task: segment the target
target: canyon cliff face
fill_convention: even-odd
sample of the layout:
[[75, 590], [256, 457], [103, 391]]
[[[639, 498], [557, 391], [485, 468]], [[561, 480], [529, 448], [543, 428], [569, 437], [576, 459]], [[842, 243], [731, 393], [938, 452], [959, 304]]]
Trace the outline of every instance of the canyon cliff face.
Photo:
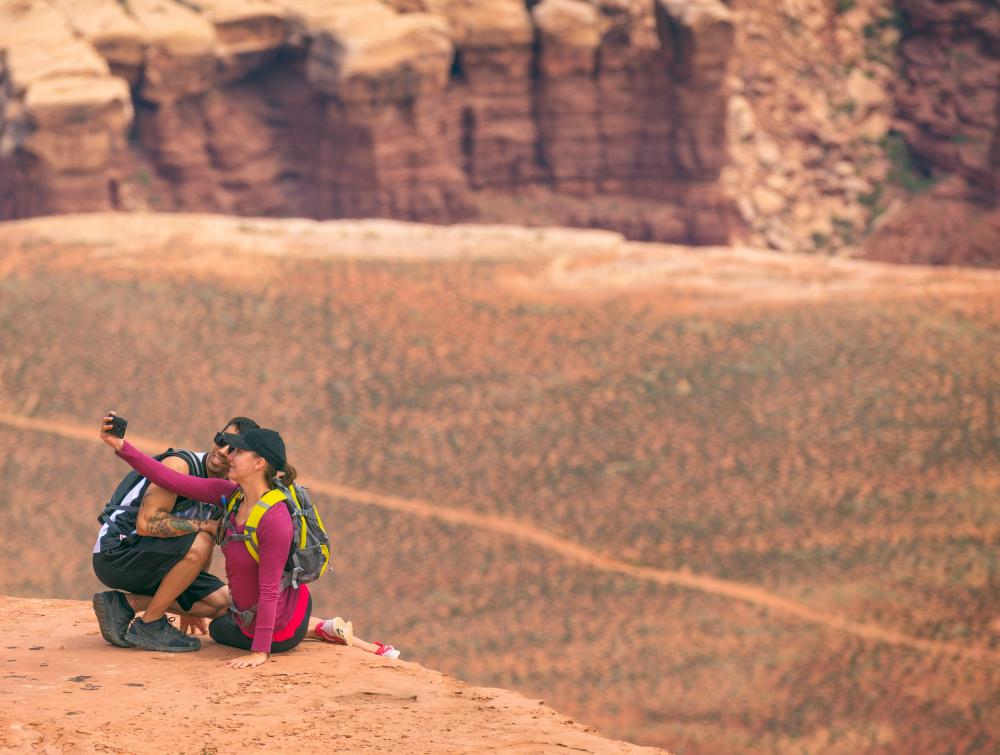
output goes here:
[[776, 249], [936, 264], [1000, 265], [1000, 54], [1000, 8], [991, 0], [767, 0], [251, 0], [0, 0], [0, 218], [104, 209], [192, 211], [322, 218], [377, 216], [436, 222], [472, 221], [609, 228], [633, 238], [697, 244], [744, 243]]
[[900, 5], [908, 31], [901, 44], [901, 73], [896, 92], [899, 126], [912, 150], [937, 171], [957, 174], [967, 185], [971, 194], [992, 200], [1000, 191], [1000, 27], [1000, 13], [994, 0], [965, 0], [961, 2], [936, 2], [932, 0], [901, 0]]
[[439, 222], [490, 217], [494, 202], [546, 203], [545, 222], [610, 227], [634, 237], [694, 243], [720, 243], [729, 239], [730, 207], [718, 179], [725, 162], [726, 70], [733, 32], [730, 10], [717, 0], [603, 0], [595, 4], [578, 0], [395, 0], [281, 0], [172, 2], [167, 0], [7, 0], [0, 5], [0, 50], [4, 52], [0, 145], [0, 218], [103, 209], [152, 209], [321, 218], [375, 216]]
[[963, 0], [959, 3], [928, 0], [899, 0], [899, 13], [905, 31], [899, 47], [899, 74], [894, 89], [897, 116], [894, 124], [910, 151], [917, 180], [923, 182], [922, 193], [907, 209], [890, 219], [866, 242], [866, 255], [875, 259], [942, 264], [1000, 265], [1000, 33], [1000, 8], [994, 0]]
[[726, 193], [735, 200], [740, 218], [732, 240], [788, 251], [860, 256], [890, 261], [1000, 265], [1000, 225], [996, 211], [996, 140], [1000, 6], [989, 1], [938, 2], [907, 0], [731, 0], [735, 37], [728, 79], [729, 105], [727, 136], [729, 163], [721, 174]]

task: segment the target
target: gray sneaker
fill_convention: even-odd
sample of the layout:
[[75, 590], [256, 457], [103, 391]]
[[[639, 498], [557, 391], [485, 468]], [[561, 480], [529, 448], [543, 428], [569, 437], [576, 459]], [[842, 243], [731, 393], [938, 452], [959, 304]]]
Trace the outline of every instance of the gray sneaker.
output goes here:
[[102, 636], [110, 644], [119, 647], [130, 647], [133, 645], [126, 638], [126, 633], [135, 615], [123, 592], [113, 590], [94, 594], [92, 602]]
[[141, 619], [133, 621], [126, 634], [127, 641], [140, 649], [165, 652], [188, 652], [200, 650], [201, 643], [198, 638], [187, 635], [172, 625], [165, 615], [159, 619], [148, 624]]

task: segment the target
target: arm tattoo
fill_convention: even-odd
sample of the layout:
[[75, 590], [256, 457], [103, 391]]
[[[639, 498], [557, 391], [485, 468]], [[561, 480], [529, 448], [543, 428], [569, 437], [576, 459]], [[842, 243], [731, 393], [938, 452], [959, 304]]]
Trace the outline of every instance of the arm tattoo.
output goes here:
[[147, 519], [147, 528], [150, 536], [163, 538], [180, 536], [200, 531], [201, 527], [199, 522], [177, 517], [167, 512], [157, 512]]

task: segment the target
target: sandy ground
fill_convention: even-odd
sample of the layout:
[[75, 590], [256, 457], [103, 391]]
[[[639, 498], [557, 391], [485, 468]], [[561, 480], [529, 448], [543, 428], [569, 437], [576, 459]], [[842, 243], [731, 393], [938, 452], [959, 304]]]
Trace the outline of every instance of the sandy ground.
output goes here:
[[603, 738], [593, 730], [536, 701], [505, 690], [473, 687], [414, 663], [390, 660], [312, 640], [256, 670], [231, 670], [223, 663], [240, 652], [204, 639], [201, 651], [184, 655], [111, 648], [100, 636], [90, 604], [77, 601], [0, 598], [0, 623], [4, 652], [0, 692], [0, 748], [3, 752], [218, 753], [255, 751], [278, 752], [476, 752], [541, 753], [575, 751], [609, 753], [663, 752]]

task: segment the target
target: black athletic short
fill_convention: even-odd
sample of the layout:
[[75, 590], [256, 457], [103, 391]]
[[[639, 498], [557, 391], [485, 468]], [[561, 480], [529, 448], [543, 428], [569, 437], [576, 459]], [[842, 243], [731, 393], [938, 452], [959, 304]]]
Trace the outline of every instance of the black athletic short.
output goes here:
[[[227, 612], [226, 614], [211, 621], [209, 628], [209, 634], [216, 643], [251, 651], [253, 639], [245, 635], [237, 625], [231, 612]], [[307, 633], [312, 609], [312, 600], [310, 594], [304, 616], [293, 636], [284, 640], [272, 642], [270, 653], [284, 652], [292, 649], [302, 642]]]
[[[134, 543], [124, 544], [112, 550], [95, 553], [93, 557], [94, 571], [99, 580], [108, 587], [136, 594], [153, 596], [166, 574], [186, 555], [198, 533], [190, 533], [184, 536], [165, 538], [139, 536]], [[224, 586], [224, 581], [203, 570], [176, 600], [181, 609], [187, 611], [198, 601]]]

